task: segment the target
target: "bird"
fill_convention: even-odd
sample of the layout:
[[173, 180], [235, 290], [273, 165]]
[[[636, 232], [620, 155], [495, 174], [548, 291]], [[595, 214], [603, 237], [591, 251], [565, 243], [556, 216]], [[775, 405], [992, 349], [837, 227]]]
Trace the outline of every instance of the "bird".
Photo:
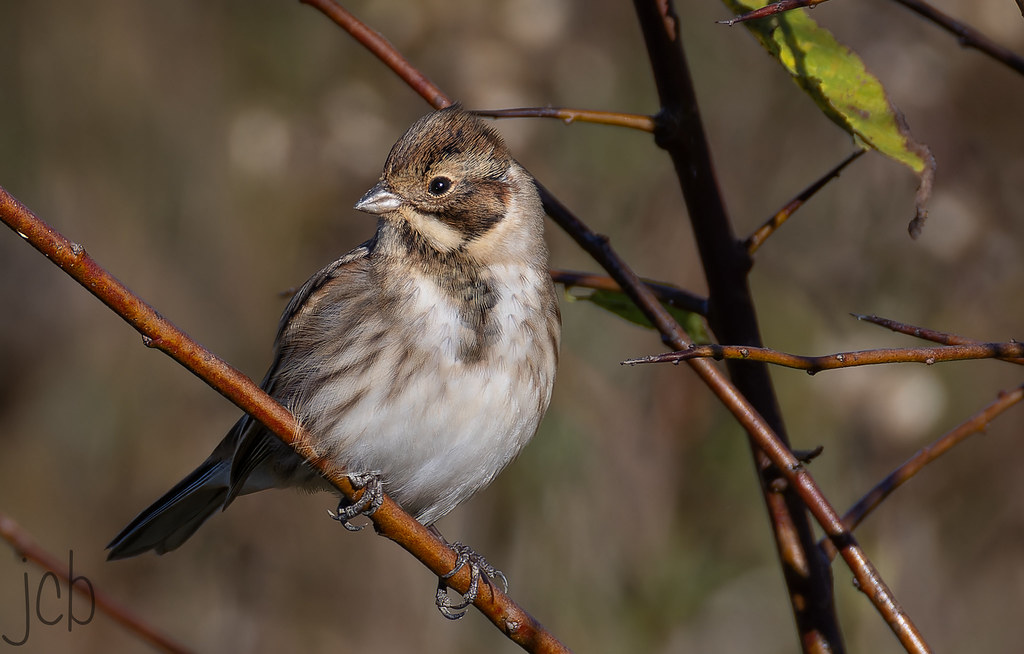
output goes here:
[[[279, 322], [271, 364], [260, 387], [290, 411], [310, 435], [317, 456], [328, 459], [361, 485], [374, 482], [416, 520], [429, 527], [487, 485], [516, 457], [535, 434], [550, 402], [559, 356], [561, 321], [558, 300], [548, 269], [548, 252], [544, 239], [544, 214], [536, 183], [494, 129], [457, 103], [421, 117], [393, 144], [378, 181], [353, 207], [378, 217], [373, 237], [317, 272], [292, 296]], [[272, 488], [337, 491], [299, 455], [251, 416], [243, 415], [204, 462], [128, 524], [107, 546], [109, 561], [133, 557], [151, 550], [162, 555], [181, 546], [206, 520], [241, 495]], [[336, 516], [345, 523], [366, 507], [355, 508], [342, 495]]]

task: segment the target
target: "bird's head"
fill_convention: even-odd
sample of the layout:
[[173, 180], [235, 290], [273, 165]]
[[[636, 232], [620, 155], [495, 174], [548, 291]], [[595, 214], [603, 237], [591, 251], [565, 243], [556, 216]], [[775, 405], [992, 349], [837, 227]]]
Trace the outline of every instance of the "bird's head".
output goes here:
[[542, 230], [542, 214], [534, 181], [513, 159], [499, 134], [457, 104], [424, 116], [412, 125], [391, 150], [378, 183], [360, 199], [355, 208], [406, 226], [429, 247], [443, 254], [458, 250], [470, 256], [492, 257], [516, 249], [508, 240], [519, 232], [528, 237]]

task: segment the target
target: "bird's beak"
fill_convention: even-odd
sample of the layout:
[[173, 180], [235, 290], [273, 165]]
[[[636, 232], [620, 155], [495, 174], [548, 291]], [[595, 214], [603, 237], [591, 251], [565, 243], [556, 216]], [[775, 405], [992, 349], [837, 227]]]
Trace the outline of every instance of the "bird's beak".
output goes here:
[[401, 205], [402, 201], [401, 197], [391, 190], [386, 181], [382, 180], [364, 194], [360, 200], [354, 206], [355, 209], [372, 214], [382, 214], [396, 209]]

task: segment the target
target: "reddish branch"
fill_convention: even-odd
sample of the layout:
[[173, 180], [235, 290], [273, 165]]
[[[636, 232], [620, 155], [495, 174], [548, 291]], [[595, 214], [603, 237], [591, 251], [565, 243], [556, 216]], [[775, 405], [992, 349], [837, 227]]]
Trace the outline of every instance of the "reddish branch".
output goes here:
[[[904, 463], [893, 471], [855, 504], [843, 517], [843, 522], [852, 531], [893, 492], [919, 472], [927, 465], [970, 436], [985, 430], [991, 421], [1024, 398], [1024, 384], [1009, 392], [1001, 392], [996, 400], [927, 447], [921, 449]], [[831, 558], [835, 556], [835, 549], [831, 542], [823, 541], [821, 545], [826, 553]]]
[[[71, 242], [33, 214], [0, 186], [0, 219], [141, 333], [145, 343], [166, 353], [242, 409], [256, 418], [303, 456], [346, 496], [354, 500], [362, 494], [353, 489], [347, 477], [327, 460], [316, 456], [312, 441], [290, 413], [263, 391], [249, 378], [212, 354], [159, 314], [91, 258], [81, 245]], [[403, 547], [439, 577], [454, 568], [457, 556], [445, 543], [385, 496], [383, 505], [371, 516], [377, 531]], [[475, 604], [495, 625], [521, 646], [535, 652], [564, 652], [569, 651], [538, 622], [498, 589], [484, 583]], [[446, 582], [460, 593], [466, 593], [470, 582], [468, 565]]]
[[360, 21], [352, 14], [332, 0], [299, 0], [304, 4], [312, 6], [319, 10], [348, 32], [351, 36], [384, 63], [434, 108], [439, 109], [450, 105], [451, 101], [445, 93], [416, 68], [390, 44], [384, 36]]
[[72, 583], [70, 571], [65, 563], [38, 545], [23, 528], [12, 519], [4, 514], [0, 513], [0, 537], [11, 545], [17, 555], [36, 564], [41, 568], [54, 574], [68, 585], [70, 589], [86, 596], [95, 603], [95, 607], [110, 617], [126, 629], [159, 650], [173, 654], [187, 654], [189, 650], [168, 636], [161, 633], [101, 590], [90, 585], [86, 586], [82, 582]]
[[552, 107], [539, 107], [535, 108], [519, 108], [495, 110], [474, 110], [475, 115], [497, 118], [530, 117], [556, 118], [562, 120], [568, 124], [577, 121], [624, 127], [650, 132], [654, 132], [654, 119], [650, 116], [612, 112]]
[[778, 2], [772, 3], [760, 8], [753, 10], [730, 19], [716, 21], [717, 23], [732, 26], [738, 23], [745, 22], [751, 20], [764, 18], [795, 9], [811, 7], [822, 3], [828, 0], [781, 0]]
[[697, 358], [705, 358], [753, 361], [758, 361], [807, 371], [810, 375], [826, 370], [859, 366], [895, 363], [921, 363], [929, 365], [940, 362], [992, 358], [1006, 359], [1024, 356], [1024, 343], [983, 343], [915, 348], [888, 348], [839, 353], [820, 356], [805, 356], [781, 352], [767, 348], [743, 346], [725, 346], [716, 344], [691, 346], [685, 350], [628, 360], [622, 363], [629, 365], [652, 363], [677, 363]]

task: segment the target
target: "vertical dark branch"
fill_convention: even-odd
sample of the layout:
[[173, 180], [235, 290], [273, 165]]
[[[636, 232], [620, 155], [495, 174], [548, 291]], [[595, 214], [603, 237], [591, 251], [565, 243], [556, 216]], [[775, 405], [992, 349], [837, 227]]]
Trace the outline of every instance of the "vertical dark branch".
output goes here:
[[[681, 185], [709, 288], [709, 322], [717, 336], [727, 343], [755, 346], [763, 345], [747, 278], [752, 262], [742, 242], [735, 237], [720, 193], [681, 40], [679, 18], [668, 0], [634, 0], [662, 107], [656, 118], [655, 142], [669, 153]], [[762, 451], [753, 450], [804, 652], [844, 650], [834, 608], [831, 572], [814, 539], [807, 510], [791, 488], [787, 488]], [[728, 369], [735, 384], [784, 441], [784, 426], [767, 369], [763, 364], [733, 362]]]

